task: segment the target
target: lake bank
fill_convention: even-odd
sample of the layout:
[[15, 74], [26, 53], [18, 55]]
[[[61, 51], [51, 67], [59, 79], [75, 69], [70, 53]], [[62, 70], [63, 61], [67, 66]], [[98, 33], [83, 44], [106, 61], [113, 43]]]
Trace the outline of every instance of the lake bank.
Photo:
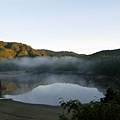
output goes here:
[[61, 107], [57, 106], [44, 105], [36, 104], [31, 104], [19, 102], [14, 101], [10, 99], [1, 99], [0, 102], [0, 118], [3, 120], [22, 120], [20, 119], [25, 120], [58, 120], [59, 118], [58, 113], [61, 113], [62, 109]]

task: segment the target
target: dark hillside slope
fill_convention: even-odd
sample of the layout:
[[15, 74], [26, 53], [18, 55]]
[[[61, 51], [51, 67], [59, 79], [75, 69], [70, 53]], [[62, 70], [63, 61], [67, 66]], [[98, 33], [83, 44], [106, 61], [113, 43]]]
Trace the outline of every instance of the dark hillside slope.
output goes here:
[[120, 58], [120, 49], [116, 49], [114, 50], [105, 50], [97, 52], [91, 55], [90, 56], [90, 57], [95, 58], [117, 58], [115, 57]]
[[84, 55], [75, 53], [71, 51], [69, 52], [70, 51], [65, 51], [55, 52], [50, 50], [40, 49], [42, 50], [37, 50], [44, 56], [53, 56], [60, 57], [65, 56], [78, 57], [82, 57], [86, 55]]

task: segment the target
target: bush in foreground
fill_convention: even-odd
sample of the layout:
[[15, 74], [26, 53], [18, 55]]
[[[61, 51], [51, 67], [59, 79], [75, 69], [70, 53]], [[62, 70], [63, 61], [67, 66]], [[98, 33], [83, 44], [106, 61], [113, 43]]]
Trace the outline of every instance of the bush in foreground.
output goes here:
[[120, 92], [115, 90], [112, 90], [110, 87], [107, 91], [107, 92], [104, 98], [100, 98], [102, 99], [98, 102], [99, 101], [92, 101], [88, 104], [83, 104], [78, 100], [71, 100], [66, 102], [63, 100], [60, 101], [61, 106], [62, 106], [64, 111], [63, 112], [63, 113], [59, 115], [59, 119], [62, 120], [120, 120]]

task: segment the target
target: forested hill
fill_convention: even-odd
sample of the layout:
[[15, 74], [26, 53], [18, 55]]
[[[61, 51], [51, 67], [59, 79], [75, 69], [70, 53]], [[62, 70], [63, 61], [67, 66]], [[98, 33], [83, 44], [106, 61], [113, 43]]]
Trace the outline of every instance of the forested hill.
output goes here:
[[25, 44], [14, 42], [6, 42], [0, 41], [0, 59], [4, 58], [8, 58], [21, 57], [27, 56], [28, 57], [43, 56], [55, 56], [59, 57], [64, 56], [72, 56], [76, 57], [83, 56], [85, 55], [80, 55], [76, 53], [72, 52], [65, 51], [57, 52], [52, 51], [43, 49], [39, 50], [33, 49], [32, 47]]
[[98, 52], [95, 53], [90, 55], [81, 54], [73, 53], [75, 52], [63, 51], [57, 52], [49, 50], [43, 49], [38, 49], [40, 50], [34, 49], [30, 46], [25, 44], [14, 42], [8, 42], [0, 41], [0, 59], [7, 58], [22, 57], [26, 56], [27, 57], [45, 56], [54, 56], [58, 57], [65, 56], [70, 56], [74, 57], [89, 58], [91, 59], [96, 58], [120, 58], [120, 49], [114, 50], [106, 50]]
[[104, 50], [99, 52], [93, 53], [95, 54], [90, 55], [90, 57], [95, 58], [120, 58], [120, 49], [117, 49], [113, 50]]

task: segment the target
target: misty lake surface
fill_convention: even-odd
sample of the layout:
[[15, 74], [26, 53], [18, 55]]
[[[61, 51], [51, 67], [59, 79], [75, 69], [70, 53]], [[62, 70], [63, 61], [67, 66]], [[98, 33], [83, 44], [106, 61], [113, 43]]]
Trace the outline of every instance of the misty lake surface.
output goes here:
[[69, 101], [71, 99], [77, 99], [81, 101], [83, 103], [87, 103], [93, 100], [100, 100], [98, 99], [104, 97], [103, 93], [98, 91], [98, 89], [96, 88], [84, 87], [76, 84], [64, 83], [52, 83], [54, 84], [45, 85], [41, 85], [36, 88], [35, 88], [31, 91], [27, 93], [18, 95], [6, 95], [3, 97], [7, 98], [11, 98], [16, 101], [19, 101], [27, 103], [38, 104], [56, 105], [61, 105], [59, 104], [60, 100], [59, 98], [63, 98], [65, 101]]

